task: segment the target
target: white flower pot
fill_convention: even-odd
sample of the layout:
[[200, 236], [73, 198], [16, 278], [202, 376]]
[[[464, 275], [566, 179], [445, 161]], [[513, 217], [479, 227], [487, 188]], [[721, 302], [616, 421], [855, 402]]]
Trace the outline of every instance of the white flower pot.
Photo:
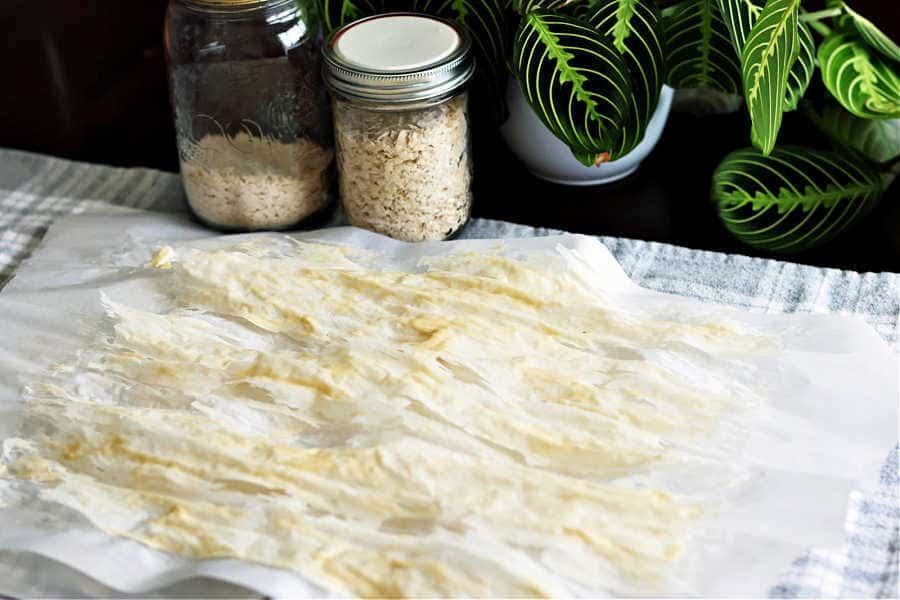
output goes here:
[[596, 166], [588, 167], [579, 162], [564, 143], [555, 137], [543, 124], [528, 104], [515, 79], [510, 79], [507, 92], [509, 118], [501, 129], [501, 133], [512, 152], [535, 176], [548, 181], [565, 185], [584, 186], [605, 184], [619, 180], [633, 173], [657, 144], [668, 119], [672, 103], [673, 89], [667, 86], [663, 87], [658, 105], [643, 139], [638, 146], [624, 157]]

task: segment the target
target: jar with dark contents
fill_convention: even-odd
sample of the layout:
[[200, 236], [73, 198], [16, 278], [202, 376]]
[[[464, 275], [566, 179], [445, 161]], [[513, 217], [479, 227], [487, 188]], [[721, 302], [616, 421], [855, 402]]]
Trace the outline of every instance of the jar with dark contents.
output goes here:
[[333, 185], [333, 144], [328, 96], [321, 79], [321, 27], [315, 9], [297, 0], [170, 0], [166, 23], [166, 48], [181, 170], [189, 207], [202, 222], [222, 230], [286, 229], [315, 219], [330, 203]]

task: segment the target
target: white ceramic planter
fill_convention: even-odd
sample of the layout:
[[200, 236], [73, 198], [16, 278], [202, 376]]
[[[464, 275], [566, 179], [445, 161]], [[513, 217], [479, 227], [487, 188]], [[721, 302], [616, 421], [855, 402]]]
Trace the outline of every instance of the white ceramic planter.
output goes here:
[[511, 79], [508, 86], [507, 97], [510, 116], [500, 131], [513, 154], [537, 177], [556, 183], [577, 186], [599, 185], [613, 182], [632, 174], [657, 144], [668, 119], [672, 103], [673, 91], [668, 85], [663, 87], [657, 108], [649, 124], [644, 138], [637, 147], [624, 157], [593, 167], [584, 166], [572, 154], [568, 147], [546, 128], [528, 104], [516, 81]]

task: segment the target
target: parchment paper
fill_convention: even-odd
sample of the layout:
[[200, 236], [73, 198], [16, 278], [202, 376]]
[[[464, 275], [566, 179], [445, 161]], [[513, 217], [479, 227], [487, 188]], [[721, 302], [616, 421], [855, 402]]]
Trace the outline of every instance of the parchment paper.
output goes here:
[[[502, 244], [513, 250], [552, 252], [558, 245], [579, 251], [600, 267], [604, 289], [635, 307], [684, 320], [715, 317], [782, 336], [786, 348], [770, 363], [772, 399], [757, 415], [757, 425], [740, 459], [752, 468], [752, 477], [733, 504], [705, 526], [702, 544], [692, 556], [700, 576], [694, 591], [704, 596], [762, 596], [806, 547], [841, 545], [848, 493], [873, 481], [884, 458], [898, 439], [898, 384], [896, 359], [887, 345], [863, 322], [849, 317], [751, 314], [645, 290], [630, 282], [607, 250], [593, 238], [573, 236], [511, 240], [477, 240], [409, 245], [353, 228], [340, 228], [292, 235], [296, 238], [378, 249], [397, 267], [412, 268], [420, 257], [451, 251], [485, 249]], [[117, 302], [150, 308], [160, 295], [157, 276], [143, 268], [156, 246], [167, 243], [219, 244], [212, 233], [178, 216], [123, 210], [119, 214], [83, 215], [62, 220], [49, 231], [43, 246], [0, 295], [0, 440], [13, 435], [19, 423], [21, 385], [89, 343], [104, 315], [100, 300], [101, 292]], [[111, 537], [97, 530], [81, 516], [54, 506], [33, 503], [23, 506], [0, 506], [0, 593], [16, 595], [107, 595], [111, 593], [223, 596], [251, 592], [278, 597], [320, 597], [327, 594], [294, 573], [232, 560], [196, 561], [152, 550], [132, 541]], [[248, 236], [230, 236], [230, 243]]]

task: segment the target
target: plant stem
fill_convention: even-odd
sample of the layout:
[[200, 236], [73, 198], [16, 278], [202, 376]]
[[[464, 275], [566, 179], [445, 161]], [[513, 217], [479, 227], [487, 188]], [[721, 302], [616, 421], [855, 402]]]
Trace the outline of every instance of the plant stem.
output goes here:
[[831, 28], [821, 21], [827, 18], [831, 18], [839, 16], [844, 12], [842, 6], [812, 12], [808, 12], [801, 8], [801, 12], [799, 16], [799, 20], [806, 23], [815, 31], [824, 37], [828, 36], [831, 32]]
[[[810, 15], [819, 14], [817, 13], [807, 13], [801, 9], [800, 20], [806, 22], [809, 26], [811, 28], [825, 38], [831, 33], [831, 29], [826, 24], [819, 20], [807, 20], [803, 18]], [[826, 12], [830, 12], [830, 10], [836, 10], [834, 9], [823, 11], [819, 11], [819, 13]]]
[[839, 16], [843, 13], [843, 9], [839, 7], [812, 12], [803, 12], [799, 17], [800, 22], [812, 23], [820, 21], [826, 18], [830, 18]]
[[809, 27], [811, 28], [822, 36], [826, 37], [831, 34], [831, 29], [823, 23], [818, 21], [808, 22]]

